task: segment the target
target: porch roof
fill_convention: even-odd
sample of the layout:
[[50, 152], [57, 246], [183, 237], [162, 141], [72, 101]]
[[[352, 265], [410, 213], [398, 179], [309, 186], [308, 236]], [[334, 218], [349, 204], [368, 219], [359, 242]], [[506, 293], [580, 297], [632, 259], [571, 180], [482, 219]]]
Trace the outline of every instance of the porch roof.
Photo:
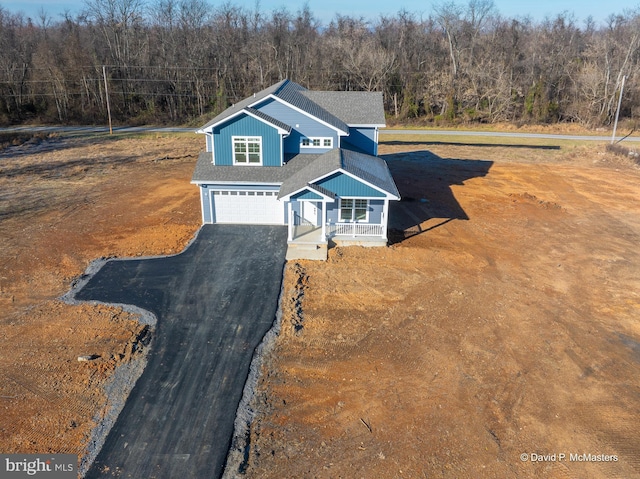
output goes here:
[[316, 159], [284, 180], [280, 189], [279, 198], [285, 197], [302, 189], [307, 185], [311, 185], [324, 178], [335, 173], [342, 172], [348, 173], [383, 192], [390, 198], [399, 199], [399, 193], [385, 161], [379, 158], [362, 153], [341, 149], [335, 149], [316, 157]]
[[336, 196], [334, 193], [319, 185], [311, 184], [304, 185], [304, 187], [285, 196], [279, 197], [279, 199], [313, 200], [328, 201], [334, 201]]

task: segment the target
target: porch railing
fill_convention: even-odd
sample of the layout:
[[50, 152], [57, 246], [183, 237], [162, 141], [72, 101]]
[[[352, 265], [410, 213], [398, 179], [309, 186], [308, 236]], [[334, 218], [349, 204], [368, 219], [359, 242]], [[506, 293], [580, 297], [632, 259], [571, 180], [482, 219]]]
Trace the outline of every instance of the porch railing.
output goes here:
[[327, 234], [330, 236], [350, 236], [354, 237], [361, 236], [383, 236], [383, 224], [354, 223], [327, 223]]

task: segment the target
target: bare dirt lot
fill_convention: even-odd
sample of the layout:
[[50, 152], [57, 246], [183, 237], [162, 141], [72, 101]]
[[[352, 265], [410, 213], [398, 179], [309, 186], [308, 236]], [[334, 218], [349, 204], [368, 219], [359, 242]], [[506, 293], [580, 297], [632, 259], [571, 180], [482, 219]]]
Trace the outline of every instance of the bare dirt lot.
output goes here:
[[[396, 206], [392, 246], [383, 249], [335, 248], [326, 263], [298, 261], [286, 267], [283, 329], [266, 361], [255, 402], [259, 416], [253, 424], [246, 478], [547, 477], [567, 478], [640, 477], [640, 191], [640, 171], [629, 161], [607, 154], [602, 146], [545, 148], [514, 144], [497, 146], [420, 143], [411, 138], [384, 137], [380, 153], [387, 158], [404, 200]], [[202, 138], [149, 136], [129, 139], [53, 139], [0, 151], [0, 452], [65, 452], [82, 454], [96, 419], [108, 404], [102, 388], [117, 364], [132, 360], [131, 345], [142, 328], [129, 314], [108, 306], [68, 306], [57, 299], [94, 257], [167, 254], [181, 250], [200, 225], [197, 189], [189, 181]], [[614, 461], [571, 461], [570, 454], [616, 456]], [[99, 360], [80, 363], [78, 355], [99, 354]]]
[[[70, 306], [55, 298], [67, 291], [73, 279], [81, 274], [92, 259], [107, 256], [131, 256], [173, 253], [181, 250], [199, 227], [200, 219], [197, 190], [189, 181], [200, 144], [197, 139], [147, 137], [135, 139], [46, 139], [0, 150], [0, 411], [0, 451], [7, 453], [62, 452], [83, 455], [95, 421], [109, 406], [103, 388], [116, 365], [131, 360], [133, 343], [140, 334], [143, 326], [118, 308], [88, 305]], [[77, 358], [85, 355], [100, 355], [98, 360], [80, 363]]]
[[[278, 342], [264, 370], [256, 406], [261, 411], [253, 429], [248, 478], [276, 478], [475, 478], [484, 477], [640, 478], [640, 174], [606, 156], [601, 147], [571, 149], [567, 152], [511, 147], [491, 148], [392, 142], [382, 146], [405, 201], [390, 213], [420, 220], [421, 228], [408, 228], [411, 237], [382, 250], [351, 248], [331, 250], [328, 263], [300, 262], [288, 266], [286, 285], [297, 302], [290, 302]], [[572, 454], [610, 455], [613, 462], [570, 461]], [[536, 454], [550, 456], [538, 463]]]

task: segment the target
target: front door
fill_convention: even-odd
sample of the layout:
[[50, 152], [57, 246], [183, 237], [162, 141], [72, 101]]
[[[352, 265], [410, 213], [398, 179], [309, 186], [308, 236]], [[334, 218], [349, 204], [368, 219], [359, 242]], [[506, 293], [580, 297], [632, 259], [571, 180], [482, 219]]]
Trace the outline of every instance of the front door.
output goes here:
[[314, 202], [306, 201], [302, 201], [302, 215], [304, 224], [310, 224], [317, 227], [317, 221], [318, 213], [317, 208]]

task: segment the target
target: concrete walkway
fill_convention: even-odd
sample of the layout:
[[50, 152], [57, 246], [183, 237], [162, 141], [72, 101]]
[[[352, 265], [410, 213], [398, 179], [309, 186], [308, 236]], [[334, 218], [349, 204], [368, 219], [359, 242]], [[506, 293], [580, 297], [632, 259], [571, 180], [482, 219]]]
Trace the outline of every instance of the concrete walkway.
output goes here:
[[220, 478], [232, 437], [236, 411], [240, 401], [254, 351], [274, 321], [281, 284], [287, 238], [286, 227], [257, 226], [205, 225], [188, 249], [177, 256], [151, 259], [109, 261], [76, 295], [76, 299], [131, 304], [151, 311], [158, 319], [146, 368], [133, 390], [97, 458], [86, 477], [159, 478]]

